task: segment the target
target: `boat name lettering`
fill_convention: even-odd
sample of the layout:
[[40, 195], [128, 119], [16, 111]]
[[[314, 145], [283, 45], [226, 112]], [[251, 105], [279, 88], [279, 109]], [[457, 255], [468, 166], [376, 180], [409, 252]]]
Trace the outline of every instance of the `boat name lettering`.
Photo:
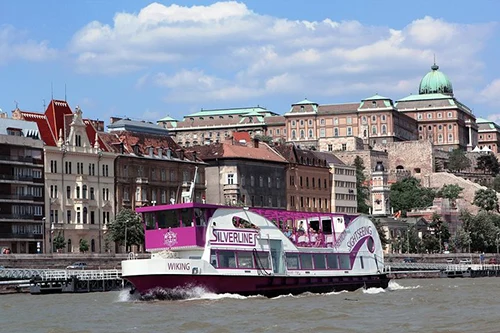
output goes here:
[[221, 230], [215, 229], [212, 231], [214, 239], [211, 240], [211, 244], [225, 245], [238, 244], [238, 245], [255, 246], [256, 244], [256, 239], [257, 233], [254, 231], [243, 231]]
[[346, 237], [347, 233], [347, 232], [345, 231], [349, 229], [345, 229], [340, 235], [333, 247], [337, 250], [339, 248]]
[[371, 226], [362, 226], [355, 231], [347, 243], [347, 245], [349, 249], [350, 252], [352, 248], [353, 248], [360, 239], [366, 236], [372, 235], [373, 231]]
[[167, 264], [169, 270], [185, 270], [189, 271], [190, 269], [190, 263], [177, 263], [171, 262]]

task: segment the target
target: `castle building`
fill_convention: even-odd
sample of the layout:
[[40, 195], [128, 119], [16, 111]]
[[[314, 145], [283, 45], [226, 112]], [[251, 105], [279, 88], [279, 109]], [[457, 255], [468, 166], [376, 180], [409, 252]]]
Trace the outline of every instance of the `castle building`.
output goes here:
[[[82, 110], [77, 106], [74, 113], [66, 101], [52, 99], [44, 113], [23, 111], [18, 108], [11, 113], [13, 119], [35, 122], [45, 145], [43, 149], [44, 153], [45, 203], [44, 215], [46, 219], [47, 226], [45, 236], [48, 241], [45, 247], [45, 252], [49, 253], [57, 251], [70, 253], [80, 251], [82, 244], [87, 244], [89, 252], [104, 252], [105, 248], [104, 236], [107, 230], [107, 224], [114, 219], [114, 164], [115, 154], [108, 151], [106, 147], [98, 135], [98, 131], [102, 131], [104, 126], [103, 122], [84, 119]], [[57, 248], [54, 239], [58, 236], [64, 237], [64, 248]]]
[[493, 121], [480, 118], [477, 118], [478, 132], [478, 140], [477, 147], [481, 150], [485, 149], [485, 148], [489, 149], [496, 154], [500, 152], [500, 126]]
[[247, 132], [254, 136], [262, 138], [268, 136], [269, 141], [277, 141], [284, 140], [286, 133], [283, 117], [261, 106], [252, 107], [225, 109], [202, 109], [201, 111], [184, 116], [184, 120], [180, 121], [168, 116], [157, 121], [157, 124], [167, 129], [171, 135], [179, 145], [187, 147], [221, 142], [228, 138], [232, 137], [234, 132]]
[[45, 245], [44, 230], [45, 226], [44, 213], [44, 186], [43, 141], [41, 141], [37, 125], [34, 123], [0, 117], [0, 249], [1, 253], [42, 253]]

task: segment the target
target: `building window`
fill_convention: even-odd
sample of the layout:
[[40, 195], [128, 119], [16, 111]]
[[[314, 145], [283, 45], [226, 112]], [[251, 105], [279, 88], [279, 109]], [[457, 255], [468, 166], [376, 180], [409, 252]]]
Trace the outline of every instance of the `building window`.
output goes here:
[[304, 125], [304, 120], [300, 120], [300, 127], [303, 127]]
[[53, 160], [51, 160], [50, 171], [52, 173], [57, 173], [57, 161]]
[[90, 213], [90, 224], [95, 224], [95, 213], [96, 212], [92, 211]]
[[292, 130], [291, 132], [292, 136], [292, 140], [296, 140], [296, 130]]
[[253, 186], [255, 185], [255, 180], [254, 176], [250, 176], [250, 185]]
[[417, 119], [420, 120], [422, 119], [422, 114], [420, 113], [417, 114]]
[[453, 134], [449, 133], [451, 134], [448, 134], [448, 142], [452, 142], [453, 140]]
[[337, 117], [335, 117], [334, 120], [334, 125], [338, 125], [339, 122]]
[[322, 138], [326, 136], [326, 133], [325, 128], [321, 128], [320, 131], [320, 137], [322, 137]]
[[324, 126], [325, 124], [325, 119], [320, 119], [320, 125]]
[[80, 199], [80, 186], [76, 186], [76, 193], [75, 197], [76, 199]]
[[450, 130], [452, 130], [452, 126], [453, 127], [450, 123], [448, 126], [449, 131]]
[[81, 214], [80, 207], [77, 207], [76, 219], [76, 223], [79, 223], [77, 224], [81, 223]]
[[311, 126], [312, 126], [312, 121], [310, 118], [308, 121], [308, 125]]
[[334, 130], [334, 137], [338, 137], [339, 135], [339, 128], [335, 127]]
[[309, 135], [309, 139], [312, 139], [313, 137], [313, 133], [312, 129], [309, 129], [308, 133]]
[[293, 127], [297, 126], [296, 125], [296, 121], [294, 120], [292, 120], [291, 125]]
[[352, 117], [347, 117], [347, 124], [352, 124]]
[[377, 126], [376, 125], [372, 125], [372, 134], [377, 134]]
[[259, 179], [259, 186], [262, 187], [264, 186], [264, 181], [263, 176], [260, 176]]
[[372, 117], [372, 122], [376, 122], [377, 120], [377, 118], [374, 114]]
[[427, 113], [427, 117], [428, 119], [432, 119], [432, 114], [431, 113]]
[[437, 118], [442, 118], [442, 113], [438, 112], [440, 113], [437, 113]]
[[364, 116], [362, 118], [362, 123], [365, 124], [367, 123], [367, 118], [368, 117]]
[[343, 143], [342, 146], [342, 151], [346, 151], [347, 150], [347, 146], [346, 143]]
[[387, 128], [385, 124], [382, 124], [381, 128], [382, 134], [387, 134]]
[[386, 120], [386, 115], [381, 115], [381, 121], [385, 122]]
[[87, 207], [84, 207], [83, 210], [83, 224], [87, 224], [87, 218], [88, 212]]
[[90, 200], [95, 200], [95, 196], [94, 189], [93, 187], [90, 187]]
[[328, 144], [327, 149], [327, 150], [331, 152], [332, 150], [333, 152], [333, 145], [332, 144]]
[[72, 172], [72, 166], [70, 161], [66, 161], [65, 164], [65, 173], [67, 174], [71, 174]]
[[83, 185], [82, 192], [82, 197], [83, 199], [87, 199], [87, 185]]
[[232, 185], [234, 184], [234, 174], [228, 174], [227, 177], [227, 184]]
[[50, 197], [53, 198], [58, 198], [58, 192], [57, 185], [51, 185], [50, 188]]
[[71, 197], [71, 187], [69, 186], [68, 185], [66, 189], [67, 199], [70, 199]]
[[443, 135], [442, 134], [438, 134], [438, 142], [441, 143], [443, 142]]
[[442, 130], [442, 125], [438, 125], [438, 130]]
[[300, 130], [300, 139], [305, 139], [305, 131], [304, 130]]
[[272, 181], [271, 177], [268, 177], [268, 188], [271, 188], [272, 186]]
[[348, 127], [347, 128], [347, 136], [352, 136], [353, 135], [352, 132], [352, 127], [350, 126]]
[[71, 223], [71, 217], [72, 213], [71, 215], [71, 210], [67, 210], [67, 221], [66, 221], [68, 224]]
[[448, 112], [447, 116], [448, 118], [452, 118], [453, 116], [452, 112]]

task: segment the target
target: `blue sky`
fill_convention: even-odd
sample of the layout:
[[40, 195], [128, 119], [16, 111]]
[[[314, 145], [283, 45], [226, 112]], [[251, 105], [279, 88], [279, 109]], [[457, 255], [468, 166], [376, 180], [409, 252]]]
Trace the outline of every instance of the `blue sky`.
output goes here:
[[500, 66], [497, 60], [500, 56], [498, 13], [500, 9], [500, 1], [470, 1], [314, 1], [287, 0], [232, 2], [197, 1], [156, 2], [138, 0], [112, 1], [54, 1], [0, 0], [0, 108], [10, 113], [17, 101], [21, 110], [41, 111], [50, 98], [64, 99], [66, 84], [67, 99], [72, 107], [80, 105], [86, 117], [108, 121], [110, 116], [125, 116], [153, 121], [167, 115], [178, 118], [201, 109], [261, 105], [281, 114], [289, 110], [290, 104], [306, 97], [319, 103], [337, 103], [358, 101], [377, 93], [396, 100], [418, 91], [419, 79], [429, 71], [435, 53], [439, 67], [452, 81], [457, 99], [472, 108], [477, 116], [500, 121]]

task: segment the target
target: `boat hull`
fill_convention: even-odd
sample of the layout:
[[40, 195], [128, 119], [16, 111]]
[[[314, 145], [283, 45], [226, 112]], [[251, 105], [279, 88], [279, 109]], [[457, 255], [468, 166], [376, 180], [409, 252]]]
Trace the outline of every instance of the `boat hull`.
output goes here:
[[362, 276], [308, 277], [284, 276], [257, 276], [183, 275], [164, 274], [166, 275], [152, 275], [130, 276], [124, 278], [132, 283], [136, 291], [143, 295], [158, 288], [168, 290], [172, 290], [182, 288], [202, 287], [208, 292], [220, 294], [227, 293], [237, 294], [245, 296], [256, 295], [260, 295], [270, 297], [275, 297], [280, 295], [299, 294], [306, 292], [320, 293], [344, 291], [352, 291], [362, 288], [387, 288], [390, 279], [384, 274]]

